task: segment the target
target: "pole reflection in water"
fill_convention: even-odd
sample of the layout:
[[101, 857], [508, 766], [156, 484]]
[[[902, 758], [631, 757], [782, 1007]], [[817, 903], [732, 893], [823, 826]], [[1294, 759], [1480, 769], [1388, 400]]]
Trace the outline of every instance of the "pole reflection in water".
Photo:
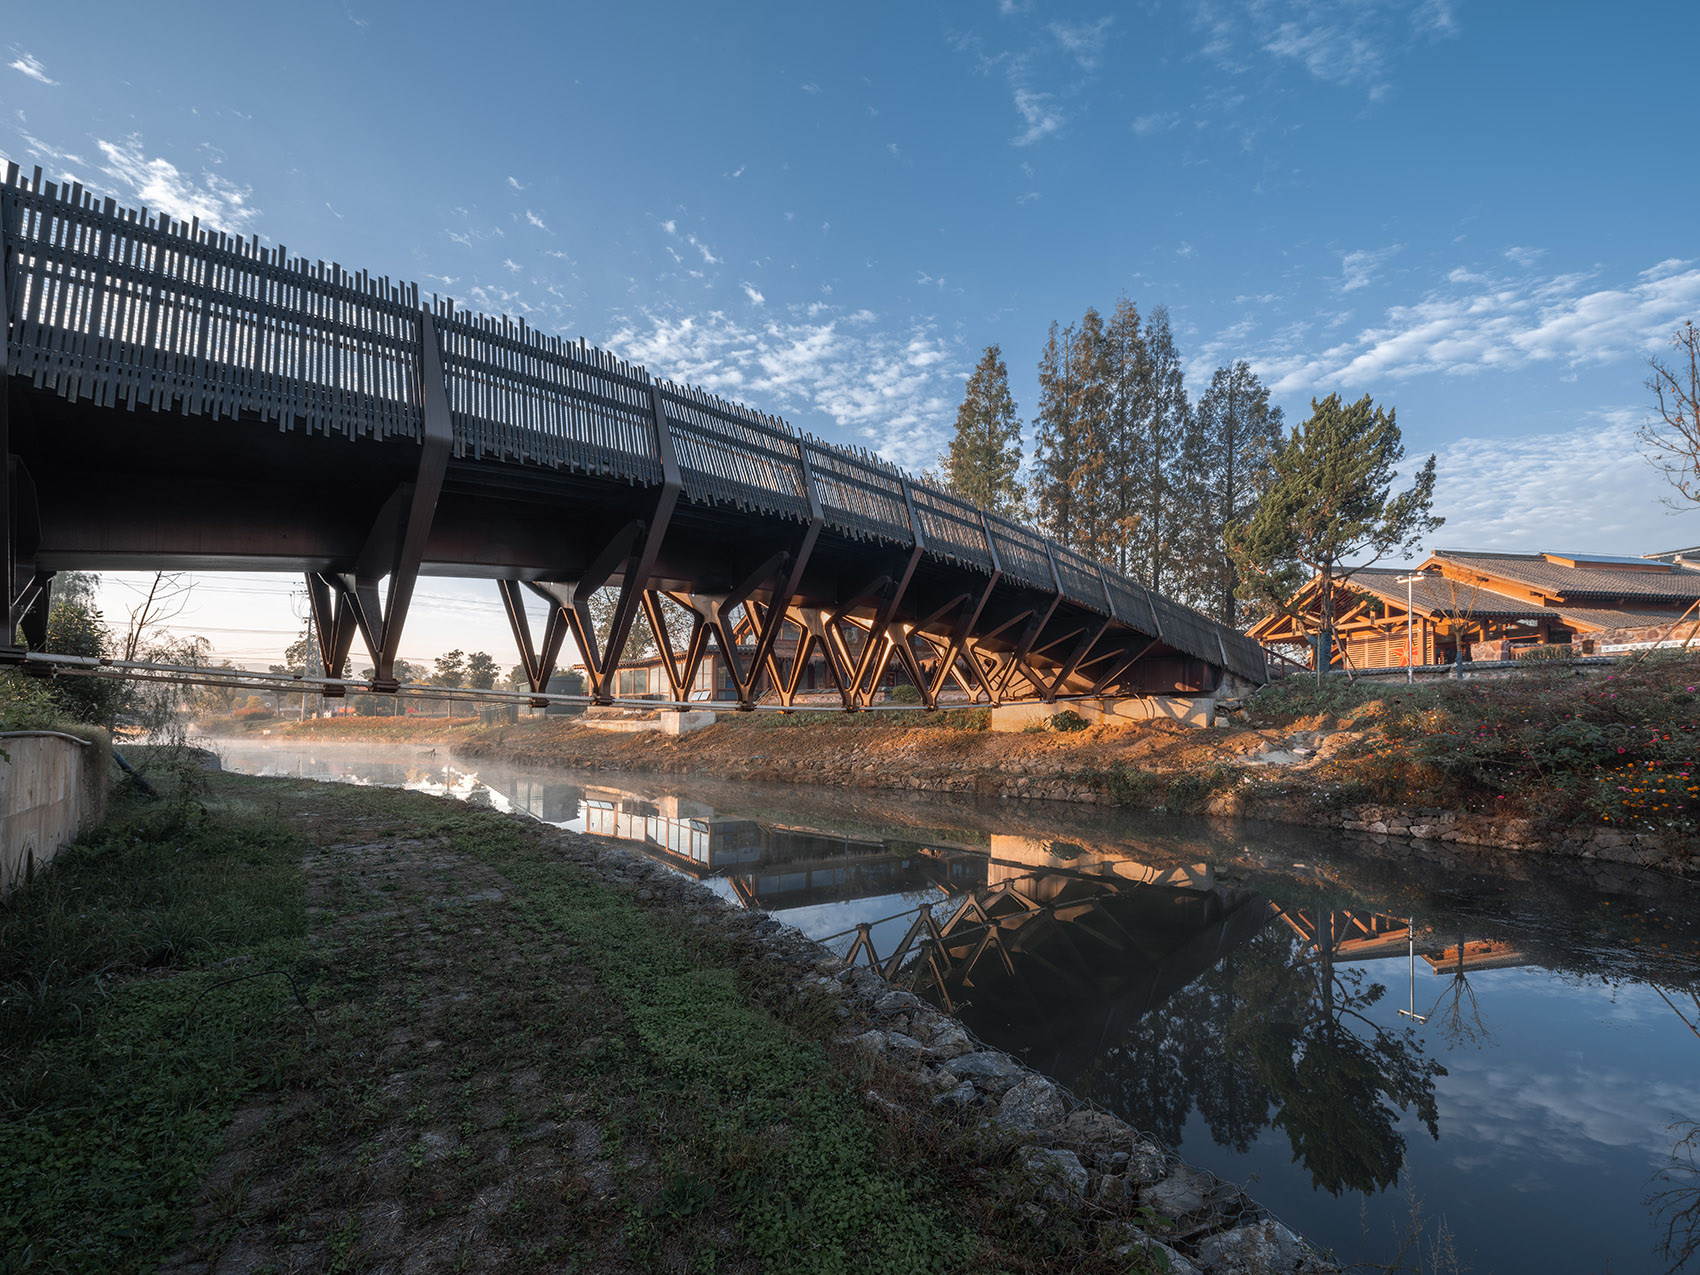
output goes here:
[[[749, 908], [760, 908], [957, 1013], [972, 1031], [1154, 1134], [1193, 1163], [1239, 1182], [1311, 1238], [1347, 1259], [1384, 1263], [1402, 1247], [1432, 1257], [1441, 1219], [1460, 1260], [1477, 1272], [1663, 1269], [1694, 1255], [1700, 1215], [1700, 999], [1700, 924], [1687, 885], [1627, 870], [1597, 870], [1591, 879], [1523, 857], [1490, 865], [1437, 846], [1397, 852], [1314, 830], [1119, 816], [1040, 803], [998, 803], [990, 810], [921, 796], [553, 772], [505, 766], [467, 767], [406, 750], [317, 747], [304, 756], [243, 745], [225, 750], [231, 768], [404, 786], [445, 794], [621, 841]], [[1411, 1249], [1413, 1221], [1405, 1184], [1424, 1214]]]

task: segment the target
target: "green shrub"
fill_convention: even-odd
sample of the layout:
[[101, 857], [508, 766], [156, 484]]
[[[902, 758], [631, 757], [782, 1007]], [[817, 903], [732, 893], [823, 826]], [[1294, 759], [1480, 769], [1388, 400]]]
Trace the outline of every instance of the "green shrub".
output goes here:
[[1078, 713], [1071, 709], [1065, 709], [1048, 718], [1049, 729], [1061, 733], [1072, 733], [1087, 729], [1091, 724]]
[[885, 697], [887, 702], [905, 704], [918, 704], [922, 702], [922, 697], [918, 688], [908, 683], [902, 683], [889, 688]]

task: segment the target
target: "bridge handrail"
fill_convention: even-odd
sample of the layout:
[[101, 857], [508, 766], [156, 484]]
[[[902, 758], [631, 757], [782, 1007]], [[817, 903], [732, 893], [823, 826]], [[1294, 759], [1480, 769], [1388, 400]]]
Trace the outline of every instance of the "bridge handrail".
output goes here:
[[[68, 397], [221, 419], [249, 414], [287, 429], [379, 438], [421, 438], [421, 300], [417, 286], [304, 259], [242, 239], [92, 197], [78, 182], [57, 185], [8, 164], [0, 194], [11, 372]], [[524, 321], [479, 315], [432, 298], [458, 455], [564, 468], [655, 486], [664, 477], [654, 430], [658, 394], [687, 497], [801, 519], [810, 516], [810, 478], [826, 524], [845, 536], [912, 546], [918, 529], [928, 552], [989, 572], [997, 564], [1009, 580], [1113, 617], [1191, 655], [1264, 680], [1268, 669], [1262, 646], [1007, 518], [988, 514], [870, 454], [797, 433], [786, 422], [696, 388], [653, 380], [648, 371], [596, 348], [539, 332]]]

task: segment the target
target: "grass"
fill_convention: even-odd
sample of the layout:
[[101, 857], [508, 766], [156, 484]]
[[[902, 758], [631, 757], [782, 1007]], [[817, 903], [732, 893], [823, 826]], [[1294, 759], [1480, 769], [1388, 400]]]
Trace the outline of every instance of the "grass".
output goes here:
[[1582, 676], [1564, 663], [1540, 663], [1515, 677], [1431, 682], [1410, 686], [1329, 678], [1319, 686], [1305, 677], [1291, 677], [1260, 691], [1250, 705], [1257, 724], [1281, 727], [1370, 729], [1373, 736], [1360, 752], [1331, 764], [1332, 778], [1349, 783], [1368, 800], [1535, 816], [1550, 826], [1591, 823], [1691, 837], [1700, 834], [1700, 779], [1692, 768], [1700, 722], [1700, 654], [1660, 653], [1649, 659], [1625, 659], [1606, 672]]
[[[1127, 1235], [1085, 1206], [1025, 1210], [1037, 1194], [1008, 1141], [937, 1119], [918, 1083], [836, 1043], [848, 1029], [836, 998], [810, 988], [728, 925], [603, 876], [595, 843], [417, 794], [214, 774], [197, 783], [180, 774], [160, 777], [164, 802], [120, 805], [110, 826], [62, 858], [0, 913], [6, 1052], [0, 1059], [0, 1250], [7, 1270], [146, 1270], [191, 1236], [195, 1254], [213, 1263], [238, 1244], [250, 1264], [346, 1271], [413, 1262], [449, 1269], [1110, 1272], [1140, 1269], [1111, 1251]], [[294, 974], [313, 1013], [309, 1020], [274, 970]]]
[[274, 827], [229, 818], [180, 801], [147, 806], [122, 796], [108, 824], [68, 852], [0, 909], [0, 1247], [0, 1271], [137, 1271], [182, 1228], [190, 1197], [240, 1099], [265, 1075], [276, 1038], [302, 1028], [285, 979], [272, 976], [225, 983], [232, 974], [297, 968], [307, 927], [301, 894], [300, 843]]

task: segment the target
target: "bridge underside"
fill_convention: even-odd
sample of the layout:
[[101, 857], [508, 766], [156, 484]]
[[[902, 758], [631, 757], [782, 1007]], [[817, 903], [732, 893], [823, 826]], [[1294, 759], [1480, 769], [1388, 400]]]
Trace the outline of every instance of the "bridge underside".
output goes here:
[[[504, 597], [534, 693], [544, 691], [569, 635], [583, 653], [594, 699], [611, 699], [624, 635], [636, 624], [657, 629], [674, 700], [685, 700], [710, 643], [722, 651], [741, 704], [794, 702], [807, 661], [818, 656], [845, 709], [868, 706], [894, 660], [928, 704], [1209, 691], [1220, 681], [1220, 667], [1050, 591], [908, 547], [855, 538], [826, 525], [680, 497], [675, 488], [458, 455], [444, 442], [303, 435], [251, 417], [215, 420], [178, 411], [94, 407], [11, 377], [7, 405], [12, 477], [12, 621], [40, 634], [51, 573], [63, 570], [279, 571], [307, 576], [327, 669], [342, 670], [359, 639], [381, 689], [389, 688], [413, 582], [420, 575], [491, 579]], [[524, 593], [547, 599], [549, 621], [534, 634], [525, 612]], [[617, 603], [598, 625], [587, 599], [603, 588]]]

